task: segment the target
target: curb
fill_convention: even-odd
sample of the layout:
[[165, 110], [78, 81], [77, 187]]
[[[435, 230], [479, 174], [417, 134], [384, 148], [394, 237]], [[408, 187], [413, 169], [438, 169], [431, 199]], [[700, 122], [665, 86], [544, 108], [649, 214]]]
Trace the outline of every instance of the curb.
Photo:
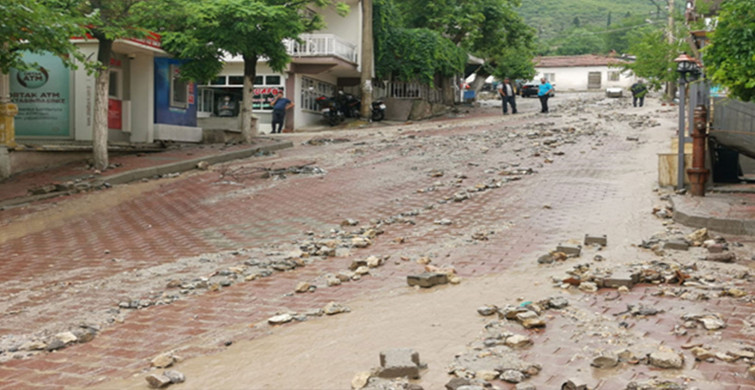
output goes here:
[[[91, 182], [92, 187], [96, 188], [104, 185], [123, 184], [151, 177], [196, 169], [198, 163], [204, 161], [210, 164], [214, 164], [251, 157], [260, 152], [270, 152], [293, 147], [293, 141], [286, 141], [267, 145], [241, 150], [195, 158], [178, 162], [151, 167], [137, 169], [94, 179]], [[73, 194], [75, 192], [68, 190], [55, 192], [38, 195], [33, 195], [10, 199], [0, 202], [0, 210], [11, 207], [42, 200]]]
[[[691, 205], [685, 204], [683, 198], [675, 197], [671, 197], [671, 203], [674, 209], [673, 216], [674, 221], [687, 226], [697, 228], [705, 228], [722, 233], [736, 235], [746, 235], [755, 236], [755, 220], [717, 217], [706, 215], [697, 208]], [[708, 198], [704, 201], [710, 204], [714, 207], [723, 208], [729, 208], [728, 204]]]

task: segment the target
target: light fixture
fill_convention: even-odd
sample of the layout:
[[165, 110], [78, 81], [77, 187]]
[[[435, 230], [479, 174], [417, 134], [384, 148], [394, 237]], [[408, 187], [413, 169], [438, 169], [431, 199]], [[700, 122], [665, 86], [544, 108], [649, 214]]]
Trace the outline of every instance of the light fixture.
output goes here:
[[687, 82], [687, 77], [691, 75], [694, 80], [700, 73], [700, 70], [698, 65], [697, 60], [689, 56], [685, 53], [683, 53], [673, 60], [677, 63], [677, 71], [680, 75], [683, 80]]

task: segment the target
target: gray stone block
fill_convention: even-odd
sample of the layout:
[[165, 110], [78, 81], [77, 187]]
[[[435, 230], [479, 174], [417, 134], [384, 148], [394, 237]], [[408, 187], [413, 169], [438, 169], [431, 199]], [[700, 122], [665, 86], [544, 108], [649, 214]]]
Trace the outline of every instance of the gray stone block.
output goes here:
[[609, 288], [618, 288], [624, 286], [630, 288], [639, 282], [639, 273], [634, 273], [628, 270], [618, 270], [614, 271], [612, 275], [608, 276], [603, 279], [603, 286]]
[[463, 378], [453, 378], [445, 385], [445, 389], [448, 390], [457, 390], [461, 387], [470, 385], [471, 383], [469, 379]]
[[385, 350], [380, 353], [380, 362], [381, 368], [377, 376], [384, 378], [390, 378], [407, 377], [412, 379], [416, 379], [420, 377], [419, 373], [420, 363], [418, 352], [407, 348]]
[[584, 245], [591, 245], [595, 244], [603, 246], [607, 246], [607, 236], [605, 235], [592, 235], [586, 234], [584, 240]]
[[567, 255], [568, 256], [573, 256], [575, 257], [580, 256], [581, 252], [581, 245], [580, 245], [559, 244], [561, 245], [558, 245], [556, 250], [557, 252], [561, 252]]
[[425, 272], [417, 275], [411, 275], [407, 276], [407, 282], [409, 286], [417, 286], [425, 288], [429, 288], [440, 284], [444, 284], [448, 283], [448, 277], [446, 274], [438, 273]]
[[689, 249], [689, 245], [685, 240], [681, 239], [672, 239], [670, 240], [665, 242], [663, 248], [666, 249], [681, 250], [685, 251]]
[[166, 387], [172, 383], [170, 378], [165, 375], [161, 374], [152, 374], [148, 376], [147, 375], [146, 380], [151, 388], [161, 388]]

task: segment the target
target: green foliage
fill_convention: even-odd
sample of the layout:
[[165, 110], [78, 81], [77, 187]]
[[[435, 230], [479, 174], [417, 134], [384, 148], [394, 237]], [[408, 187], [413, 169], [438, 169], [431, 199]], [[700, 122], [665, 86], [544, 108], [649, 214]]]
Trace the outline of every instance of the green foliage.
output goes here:
[[629, 52], [636, 56], [636, 61], [628, 64], [623, 67], [624, 70], [630, 70], [639, 77], [646, 78], [653, 89], [658, 89], [664, 82], [673, 82], [677, 80], [676, 65], [673, 60], [683, 49], [684, 43], [680, 42], [669, 44], [666, 38], [665, 33], [661, 30], [655, 30], [644, 33], [636, 42], [631, 44]]
[[24, 62], [22, 58], [22, 51], [39, 53], [44, 52], [50, 52], [62, 58], [67, 65], [72, 66], [74, 58], [83, 59], [69, 39], [75, 36], [83, 36], [84, 30], [80, 27], [85, 20], [74, 13], [67, 7], [65, 2], [37, 0], [1, 0], [0, 5], [0, 37], [4, 37], [0, 43], [0, 72], [7, 73], [12, 68], [25, 68], [31, 65]]
[[555, 53], [558, 55], [569, 55], [596, 54], [601, 52], [604, 50], [605, 46], [603, 38], [583, 28], [573, 28], [562, 39], [558, 41]]
[[374, 0], [374, 18], [373, 25], [375, 40], [375, 61], [376, 75], [383, 79], [392, 78], [405, 81], [421, 81], [432, 85], [436, 75], [451, 76], [462, 71], [466, 62], [467, 56], [465, 52], [439, 33], [426, 28], [406, 28], [401, 24], [400, 11], [391, 0]]
[[729, 95], [745, 101], [755, 101], [755, 0], [728, 0], [723, 3], [716, 28], [711, 37], [711, 43], [704, 51], [704, 59], [708, 75], [715, 82], [729, 89]]
[[[309, 4], [324, 6], [332, 2], [324, 0], [308, 1], [293, 3], [277, 0], [186, 0], [184, 11], [174, 14], [174, 19], [167, 23], [169, 30], [162, 32], [164, 48], [178, 57], [192, 60], [182, 67], [182, 75], [193, 80], [205, 81], [215, 76], [223, 68], [222, 58], [226, 53], [235, 56], [242, 56], [255, 62], [260, 57], [265, 57], [273, 70], [282, 71], [290, 60], [284, 41], [286, 39], [297, 39], [300, 34], [323, 27], [321, 17], [316, 14], [311, 18], [300, 12]], [[348, 10], [340, 3], [338, 11], [343, 12]]]
[[506, 77], [513, 79], [520, 79], [531, 80], [536, 74], [532, 60], [533, 53], [531, 48], [523, 47], [505, 47], [492, 59], [493, 67], [491, 74], [501, 81]]

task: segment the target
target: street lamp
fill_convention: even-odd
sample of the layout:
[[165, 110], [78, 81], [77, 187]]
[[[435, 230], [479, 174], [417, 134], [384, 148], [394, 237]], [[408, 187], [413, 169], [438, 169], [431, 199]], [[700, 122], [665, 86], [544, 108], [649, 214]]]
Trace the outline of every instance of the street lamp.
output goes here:
[[687, 77], [691, 76], [692, 80], [696, 79], [700, 72], [699, 68], [696, 60], [685, 53], [683, 53], [673, 60], [677, 63], [677, 71], [680, 75], [679, 82], [679, 119], [678, 142], [677, 179], [677, 189], [681, 191], [684, 187], [684, 165], [685, 160], [684, 156], [685, 132], [685, 95], [686, 89], [685, 85], [688, 81]]

